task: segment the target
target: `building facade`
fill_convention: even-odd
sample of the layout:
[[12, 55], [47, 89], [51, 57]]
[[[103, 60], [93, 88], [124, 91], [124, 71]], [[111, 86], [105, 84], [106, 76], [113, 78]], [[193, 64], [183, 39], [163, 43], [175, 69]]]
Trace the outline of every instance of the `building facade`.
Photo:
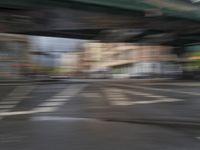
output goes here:
[[80, 68], [79, 62], [80, 60], [80, 52], [78, 51], [70, 51], [72, 52], [68, 52], [64, 54], [62, 54], [61, 61], [61, 73], [65, 76], [75, 76], [79, 74]]
[[1, 33], [0, 36], [0, 79], [17, 79], [22, 77], [22, 73], [23, 75], [26, 71], [26, 69], [25, 69], [28, 63], [29, 58], [28, 56], [28, 52], [29, 46], [27, 37], [23, 35], [5, 34]]
[[176, 55], [171, 53], [172, 48], [171, 47], [155, 45], [138, 45], [130, 43], [100, 43], [88, 43], [85, 47], [85, 53], [87, 53], [87, 59], [89, 59], [89, 69], [91, 73], [94, 72], [106, 71], [114, 77], [120, 76], [135, 77], [154, 75], [158, 75], [171, 74], [175, 73], [177, 71], [177, 67], [173, 62], [177, 59]]

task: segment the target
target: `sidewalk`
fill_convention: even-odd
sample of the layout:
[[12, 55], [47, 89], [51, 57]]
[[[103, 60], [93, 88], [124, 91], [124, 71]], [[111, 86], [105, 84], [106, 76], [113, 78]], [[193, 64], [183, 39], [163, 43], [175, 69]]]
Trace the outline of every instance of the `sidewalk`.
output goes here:
[[38, 82], [45, 83], [56, 82], [60, 80], [50, 79], [28, 79], [30, 80], [25, 79], [21, 79], [9, 80], [5, 80], [1, 79], [0, 81], [0, 85], [4, 84], [2, 85], [9, 84], [7, 85], [12, 84], [23, 84], [36, 83], [40, 83]]
[[138, 82], [163, 82], [161, 83], [165, 82], [167, 83], [172, 82], [176, 82], [174, 83], [179, 82], [177, 83], [186, 82], [197, 82], [198, 84], [199, 80], [184, 80], [180, 79], [164, 78], [160, 78], [144, 79], [134, 79], [136, 78], [132, 79], [91, 79], [87, 78], [83, 79], [77, 79], [79, 78], [75, 79], [71, 78], [72, 79], [63, 79], [63, 81], [74, 82], [122, 82], [124, 83], [129, 82], [127, 83], [133, 82], [137, 83]]
[[165, 78], [161, 78], [143, 79], [91, 79], [87, 78], [83, 79], [74, 78], [66, 79], [51, 79], [47, 78], [49, 79], [22, 79], [10, 80], [6, 80], [0, 79], [0, 84], [18, 84], [35, 83], [70, 83], [83, 82], [81, 83], [90, 82], [108, 82], [113, 83], [111, 82], [116, 82], [121, 83], [119, 82], [126, 83], [160, 83], [183, 83], [196, 82], [197, 84], [200, 83], [199, 80], [183, 80], [179, 79]]

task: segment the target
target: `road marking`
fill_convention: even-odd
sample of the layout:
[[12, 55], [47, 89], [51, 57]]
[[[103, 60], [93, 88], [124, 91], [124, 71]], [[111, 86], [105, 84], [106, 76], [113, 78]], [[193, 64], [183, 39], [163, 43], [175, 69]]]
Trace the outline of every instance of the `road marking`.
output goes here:
[[12, 107], [16, 105], [14, 105], [0, 105], [0, 109], [7, 109], [14, 108]]
[[50, 99], [47, 101], [52, 102], [59, 102], [68, 101], [69, 99], [68, 98], [64, 99], [62, 99], [58, 98], [60, 99], [53, 98], [55, 99]]
[[97, 98], [101, 97], [99, 94], [94, 92], [95, 93], [81, 93], [81, 95], [79, 96], [90, 98]]
[[0, 105], [11, 104], [17, 104], [19, 102], [17, 101], [13, 101], [9, 100], [11, 101], [0, 101]]
[[200, 140], [200, 137], [196, 137], [196, 139]]
[[13, 109], [18, 103], [25, 98], [27, 98], [27, 95], [33, 90], [34, 86], [19, 86], [17, 87], [3, 99], [0, 103], [0, 112], [3, 113], [11, 111], [11, 109]]
[[167, 98], [166, 99], [156, 100], [142, 101], [133, 102], [133, 104], [147, 104], [160, 103], [170, 102], [174, 102], [183, 101], [179, 99], [175, 99]]
[[[154, 95], [150, 93], [140, 92], [127, 90], [121, 89], [112, 88], [108, 88], [105, 90], [104, 91], [108, 97], [111, 101], [109, 102], [113, 105], [121, 105], [125, 106], [129, 105], [146, 104], [161, 103], [176, 102], [183, 101], [182, 99], [178, 99], [166, 97], [167, 96], [158, 95]], [[131, 101], [123, 94], [126, 93], [134, 95], [137, 95], [150, 98], [156, 98], [156, 100], [152, 100], [138, 101]]]
[[168, 89], [154, 88], [140, 86], [136, 86], [130, 85], [132, 86], [127, 85], [117, 84], [110, 84], [108, 85], [115, 86], [123, 87], [132, 88], [143, 89], [148, 90], [161, 91], [165, 92], [169, 92], [179, 94], [185, 94], [195, 96], [200, 96], [200, 93], [193, 92], [189, 92], [179, 91]]
[[82, 84], [80, 85], [72, 85], [68, 87], [56, 95], [54, 96], [50, 99], [45, 100], [45, 101], [35, 108], [32, 109], [32, 111], [41, 112], [52, 112], [56, 111], [63, 105], [73, 97], [76, 95], [88, 85], [86, 84]]
[[145, 83], [145, 85], [169, 85], [178, 86], [182, 86], [195, 87], [199, 87], [200, 85], [199, 83], [193, 83], [189, 82], [187, 83]]
[[112, 103], [113, 105], [126, 106], [131, 105], [133, 104], [129, 101], [113, 101]]
[[127, 99], [127, 97], [122, 96], [122, 93], [127, 93], [128, 94], [141, 96], [145, 97], [154, 98], [166, 98], [166, 96], [159, 95], [155, 95], [150, 93], [143, 92], [133, 91], [121, 89], [114, 89], [110, 90], [108, 89], [105, 91], [109, 91], [107, 92], [111, 93], [115, 92], [115, 97], [117, 97], [121, 99]]
[[61, 95], [57, 95], [53, 97], [56, 98], [67, 98], [71, 96]]
[[155, 100], [141, 101], [133, 101], [135, 102], [131, 101], [113, 101], [112, 103], [115, 105], [122, 105], [126, 106], [131, 105], [146, 104], [152, 104], [159, 103], [163, 103], [176, 102], [181, 101], [183, 100], [175, 99], [164, 99], [160, 100]]
[[89, 122], [87, 121], [94, 122], [99, 122], [99, 120], [98, 119], [90, 118], [85, 118], [71, 117], [67, 117], [53, 116], [35, 116], [31, 118], [31, 121], [85, 121]]
[[33, 110], [29, 112], [37, 113], [50, 112], [58, 111], [56, 110], [59, 108], [55, 107], [38, 107]]
[[123, 94], [121, 89], [112, 88], [111, 90], [110, 88], [108, 89], [103, 90], [106, 94], [111, 101], [108, 102], [112, 105], [127, 105], [128, 98]]
[[134, 95], [142, 96], [152, 98], [165, 98], [166, 96], [159, 95], [155, 95], [151, 93], [143, 92], [134, 91], [124, 90], [123, 88], [123, 92], [126, 93]]
[[18, 115], [31, 114], [35, 112], [32, 111], [18, 111], [14, 112], [4, 112], [0, 113], [0, 115], [1, 117], [6, 116]]
[[39, 105], [40, 107], [49, 106], [60, 106], [64, 104], [65, 102], [66, 101], [62, 102], [60, 102], [54, 101], [56, 102], [49, 101], [44, 103], [43, 103]]
[[55, 110], [53, 109], [57, 109], [54, 107], [43, 107], [39, 108], [34, 110], [35, 111], [31, 110], [27, 111], [22, 111], [8, 112], [2, 112], [0, 113], [0, 117], [10, 116], [19, 115], [25, 115], [37, 113], [47, 112], [51, 112]]

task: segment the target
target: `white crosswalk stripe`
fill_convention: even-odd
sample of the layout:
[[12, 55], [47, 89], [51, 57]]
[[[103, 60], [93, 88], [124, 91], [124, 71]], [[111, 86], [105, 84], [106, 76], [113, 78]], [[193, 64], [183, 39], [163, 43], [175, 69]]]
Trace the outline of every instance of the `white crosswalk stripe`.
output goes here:
[[57, 111], [60, 107], [70, 100], [71, 100], [71, 98], [78, 94], [81, 90], [87, 86], [86, 84], [83, 84], [79, 85], [71, 85], [56, 95], [40, 104], [35, 108], [31, 111], [35, 112], [39, 112], [37, 113], [42, 112], [40, 113], [45, 112], [53, 112]]
[[61, 101], [63, 102], [57, 101], [53, 101], [55, 102], [50, 101], [46, 101], [48, 102], [45, 102], [39, 105], [40, 106], [42, 107], [43, 105], [43, 107], [48, 106], [59, 106], [64, 104], [66, 102]]
[[11, 111], [18, 103], [19, 103], [25, 98], [27, 98], [27, 95], [33, 90], [34, 86], [18, 86], [1, 101], [0, 102], [0, 116], [1, 114], [2, 113]]
[[63, 99], [59, 98], [51, 98], [53, 99], [49, 99], [48, 102], [59, 102], [68, 101], [70, 99], [66, 98], [61, 98]]
[[90, 92], [86, 93], [81, 93], [81, 95], [80, 96], [88, 98], [100, 98], [101, 96], [99, 93], [93, 92], [88, 93]]
[[108, 97], [108, 99], [112, 100], [110, 101], [109, 101], [111, 105], [128, 105], [128, 99], [123, 93], [122, 95], [122, 91], [121, 89], [111, 88], [113, 89], [109, 88], [111, 89], [105, 89], [104, 91]]
[[30, 112], [38, 113], [47, 112], [53, 112], [57, 111], [58, 108], [56, 107], [38, 107], [34, 109]]
[[13, 105], [18, 103], [18, 101], [1, 101], [0, 103], [0, 107], [2, 105], [8, 105], [6, 104], [10, 105], [8, 104], [13, 104]]
[[13, 108], [13, 105], [0, 105], [0, 109], [8, 109]]

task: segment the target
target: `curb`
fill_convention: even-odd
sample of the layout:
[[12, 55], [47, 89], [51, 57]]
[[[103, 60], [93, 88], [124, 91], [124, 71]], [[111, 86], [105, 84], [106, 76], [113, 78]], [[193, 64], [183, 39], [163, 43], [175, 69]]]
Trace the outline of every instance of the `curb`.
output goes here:
[[155, 120], [151, 119], [153, 120], [140, 119], [128, 120], [120, 119], [104, 118], [99, 118], [103, 120], [103, 121], [114, 122], [129, 123], [140, 124], [155, 125], [164, 126], [179, 127], [196, 127], [200, 128], [200, 122], [198, 121], [184, 121], [182, 120], [178, 121], [162, 120]]

